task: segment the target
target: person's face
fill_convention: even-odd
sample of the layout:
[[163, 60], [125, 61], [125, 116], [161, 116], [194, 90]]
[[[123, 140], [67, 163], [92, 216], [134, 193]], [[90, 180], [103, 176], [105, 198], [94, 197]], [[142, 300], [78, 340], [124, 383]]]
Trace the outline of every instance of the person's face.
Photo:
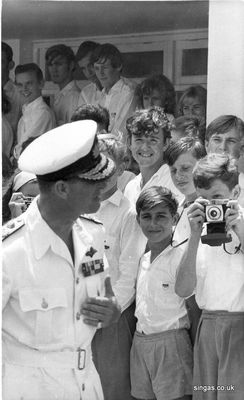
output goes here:
[[159, 90], [155, 89], [153, 90], [152, 90], [150, 94], [143, 94], [143, 108], [146, 109], [151, 108], [149, 107], [156, 106], [163, 107], [165, 99], [163, 98], [162, 94]]
[[65, 84], [72, 80], [72, 75], [74, 66], [73, 62], [69, 63], [67, 59], [61, 55], [55, 57], [52, 61], [48, 61], [48, 69], [52, 82], [59, 85]]
[[41, 91], [43, 87], [43, 81], [40, 82], [37, 78], [36, 73], [31, 71], [28, 72], [20, 73], [16, 75], [15, 80], [17, 88], [22, 98], [24, 103], [27, 104], [33, 101], [39, 97], [41, 96]]
[[145, 135], [137, 136], [133, 134], [131, 138], [130, 149], [134, 158], [139, 165], [140, 168], [151, 167], [158, 163], [159, 164], [163, 162], [163, 156], [166, 146], [164, 142], [164, 134], [161, 127], [158, 133], [153, 133], [147, 136]]
[[182, 106], [182, 110], [183, 114], [184, 115], [192, 117], [192, 116], [197, 118], [200, 122], [205, 121], [206, 116], [206, 112], [205, 107], [200, 101], [198, 97], [186, 97], [183, 102]]
[[23, 185], [18, 191], [22, 192], [24, 196], [29, 197], [36, 197], [39, 193], [39, 188], [38, 184], [36, 180], [32, 180]]
[[77, 218], [80, 214], [89, 213], [95, 213], [99, 209], [100, 205], [102, 192], [106, 185], [106, 180], [96, 181], [98, 182], [93, 182], [88, 180], [80, 179], [76, 179], [68, 181], [69, 187], [69, 193], [67, 197], [67, 205], [71, 211]]
[[205, 141], [205, 144], [207, 153], [226, 153], [230, 155], [235, 158], [238, 158], [240, 154], [240, 147], [241, 137], [240, 133], [233, 128], [229, 131], [224, 133], [218, 134], [220, 133], [215, 133], [210, 137], [208, 141]]
[[144, 234], [148, 239], [149, 242], [154, 243], [158, 243], [163, 241], [171, 237], [172, 233], [172, 228], [176, 221], [176, 217], [172, 216], [167, 206], [163, 202], [149, 209], [141, 210], [139, 215], [137, 218], [139, 224]]
[[190, 152], [186, 152], [181, 154], [170, 168], [171, 177], [174, 184], [180, 192], [184, 194], [186, 196], [191, 194], [195, 192], [196, 190], [193, 181], [193, 177], [192, 172], [195, 165], [197, 161]]
[[218, 199], [235, 199], [237, 198], [239, 194], [238, 186], [237, 184], [233, 190], [229, 189], [227, 185], [219, 179], [215, 179], [217, 180], [214, 180], [210, 188], [209, 189], [197, 188], [196, 187], [197, 195], [202, 197], [207, 200]]
[[96, 76], [93, 64], [91, 62], [91, 55], [92, 53], [90, 52], [84, 57], [80, 60], [79, 59], [78, 64], [80, 68], [86, 79], [92, 82], [96, 82], [97, 79]]
[[98, 79], [103, 87], [108, 90], [111, 89], [114, 84], [120, 79], [120, 75], [121, 67], [116, 68], [111, 65], [111, 61], [109, 59], [102, 63], [96, 62], [94, 65], [95, 72]]

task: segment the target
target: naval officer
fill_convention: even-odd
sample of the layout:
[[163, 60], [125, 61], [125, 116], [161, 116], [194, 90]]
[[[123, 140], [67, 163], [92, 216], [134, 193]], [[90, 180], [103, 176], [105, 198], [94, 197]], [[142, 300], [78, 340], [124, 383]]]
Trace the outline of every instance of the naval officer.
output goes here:
[[70, 123], [52, 130], [33, 141], [20, 156], [19, 169], [36, 174], [40, 190], [40, 194], [31, 204], [25, 213], [4, 227], [3, 256], [3, 315], [2, 319], [3, 341], [3, 400], [103, 400], [103, 395], [100, 380], [91, 358], [91, 341], [97, 328], [105, 327], [119, 319], [120, 311], [112, 292], [110, 281], [106, 274], [106, 260], [104, 256], [104, 234], [102, 225], [95, 221], [82, 217], [83, 213], [95, 213], [100, 205], [100, 192], [104, 188], [106, 180], [113, 173], [114, 163], [99, 152], [96, 135], [97, 125], [94, 121], [87, 120]]

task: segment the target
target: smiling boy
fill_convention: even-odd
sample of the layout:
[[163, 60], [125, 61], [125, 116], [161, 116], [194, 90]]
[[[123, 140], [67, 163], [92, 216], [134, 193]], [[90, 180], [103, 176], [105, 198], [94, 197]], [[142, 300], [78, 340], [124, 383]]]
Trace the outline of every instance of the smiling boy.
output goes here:
[[172, 229], [178, 217], [177, 210], [178, 204], [170, 190], [163, 187], [153, 186], [142, 191], [136, 203], [137, 219], [140, 226], [148, 241], [149, 252], [143, 255], [140, 261], [136, 290], [136, 310], [135, 314], [138, 320], [131, 350], [131, 373], [132, 395], [137, 399], [171, 400], [175, 399], [188, 400], [192, 391], [192, 350], [188, 332], [189, 324], [185, 303], [175, 292], [174, 288], [177, 271], [183, 251], [180, 247], [172, 247]]
[[32, 137], [37, 137], [46, 132], [54, 128], [56, 124], [54, 115], [51, 109], [44, 101], [42, 97], [42, 89], [44, 85], [43, 75], [41, 70], [36, 63], [30, 63], [28, 64], [18, 65], [15, 70], [15, 82], [21, 98], [24, 104], [22, 108], [22, 116], [19, 121], [17, 129], [17, 144], [15, 148], [15, 157], [18, 158], [20, 154], [23, 142]]
[[140, 174], [138, 175], [128, 183], [125, 189], [125, 195], [130, 201], [132, 205], [135, 205], [137, 199], [142, 189], [155, 185], [167, 187], [169, 189], [174, 193], [178, 201], [182, 200], [183, 196], [174, 185], [171, 178], [169, 168], [164, 159], [164, 153], [169, 143], [171, 125], [166, 114], [164, 112], [162, 108], [155, 106], [146, 110], [137, 110], [127, 121], [128, 140], [130, 149], [134, 158], [138, 164], [140, 169]]

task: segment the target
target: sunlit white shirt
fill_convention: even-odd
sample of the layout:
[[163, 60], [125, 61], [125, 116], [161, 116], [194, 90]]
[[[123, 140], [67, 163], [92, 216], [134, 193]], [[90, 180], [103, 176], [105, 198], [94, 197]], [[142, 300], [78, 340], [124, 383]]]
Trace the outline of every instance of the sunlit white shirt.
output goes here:
[[103, 89], [101, 94], [101, 98], [99, 104], [104, 107], [108, 109], [110, 118], [109, 132], [116, 134], [118, 130], [122, 132], [126, 135], [126, 121], [130, 115], [131, 116], [134, 111], [136, 107], [136, 103], [134, 93], [135, 87], [134, 83], [129, 80], [125, 78], [120, 78], [111, 88], [108, 93]]
[[[25, 220], [25, 225], [5, 240], [2, 247], [3, 273], [3, 314], [2, 319], [3, 339], [10, 347], [12, 342], [16, 345], [29, 347], [38, 350], [49, 351], [76, 350], [80, 345], [83, 349], [89, 346], [96, 329], [84, 323], [82, 315], [78, 315], [81, 305], [88, 296], [96, 296], [103, 293], [104, 272], [99, 273], [85, 278], [81, 271], [81, 264], [86, 263], [94, 259], [102, 259], [104, 252], [104, 233], [102, 226], [79, 218], [73, 226], [72, 231], [75, 258], [74, 263], [68, 248], [62, 239], [58, 236], [54, 232], [43, 219], [40, 213], [35, 199], [21, 218]], [[92, 257], [85, 255], [91, 246], [97, 251]]]
[[130, 209], [130, 203], [124, 196], [120, 190], [117, 190], [110, 198], [102, 202], [99, 211], [94, 215], [104, 224], [106, 241], [105, 246], [105, 253], [108, 260], [112, 284], [115, 295], [123, 311], [133, 302], [135, 295], [135, 284], [140, 257], [144, 252], [147, 240], [143, 234], [136, 220], [136, 216], [135, 211]]
[[189, 322], [185, 305], [185, 301], [176, 294], [174, 289], [177, 271], [183, 252], [180, 247], [176, 248], [169, 246], [150, 263], [151, 252], [146, 253], [141, 259], [140, 264], [137, 281], [136, 292], [136, 310], [135, 314], [138, 319], [137, 326], [137, 331], [147, 334], [157, 333], [172, 329], [189, 328]]
[[64, 88], [57, 93], [54, 98], [53, 109], [55, 114], [56, 120], [58, 126], [62, 125], [71, 121], [71, 117], [78, 106], [78, 102], [80, 94], [80, 89], [74, 80], [67, 84]]
[[82, 89], [80, 94], [78, 102], [78, 106], [80, 106], [86, 104], [98, 105], [101, 99], [101, 93], [102, 93], [97, 87], [95, 83], [91, 82]]
[[180, 193], [173, 183], [172, 178], [171, 180], [170, 170], [167, 164], [163, 164], [147, 183], [142, 187], [142, 177], [141, 173], [138, 175], [128, 183], [125, 189], [124, 194], [128, 198], [132, 205], [135, 205], [140, 193], [143, 189], [148, 188], [152, 186], [162, 186], [170, 189], [175, 196], [179, 203], [184, 199], [184, 195]]
[[50, 130], [56, 127], [56, 123], [55, 118], [53, 113], [49, 106], [45, 102], [41, 96], [36, 99], [30, 103], [23, 105], [22, 112], [23, 114], [19, 121], [18, 125], [17, 134], [17, 140], [16, 153], [19, 157], [20, 150], [22, 145], [24, 141], [31, 137], [37, 137]]
[[[215, 310], [223, 310], [231, 312], [244, 311], [244, 254], [240, 251], [236, 254], [231, 255], [226, 252], [222, 246], [210, 246], [200, 242], [198, 249], [196, 263], [197, 282], [196, 291], [196, 300], [200, 309]], [[234, 253], [236, 248], [240, 242], [234, 232], [231, 232], [232, 242], [226, 244], [226, 250], [230, 253]]]

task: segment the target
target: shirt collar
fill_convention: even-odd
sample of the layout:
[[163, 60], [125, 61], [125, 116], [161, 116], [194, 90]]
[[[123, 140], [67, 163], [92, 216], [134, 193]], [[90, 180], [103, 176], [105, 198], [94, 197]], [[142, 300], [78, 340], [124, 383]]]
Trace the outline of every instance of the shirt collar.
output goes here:
[[73, 80], [69, 82], [64, 88], [60, 90], [57, 94], [60, 95], [62, 94], [64, 97], [75, 85], [75, 81]]
[[121, 77], [110, 89], [107, 93], [105, 88], [102, 89], [102, 94], [106, 95], [118, 92], [120, 92], [123, 84], [123, 80]]
[[39, 96], [39, 97], [35, 99], [35, 100], [30, 103], [26, 104], [23, 105], [22, 109], [23, 113], [26, 112], [24, 113], [28, 112], [32, 112], [31, 113], [43, 103], [43, 99], [42, 96]]
[[120, 206], [121, 201], [123, 197], [123, 194], [121, 190], [119, 189], [117, 189], [116, 192], [107, 199], [103, 201], [102, 201], [101, 205], [102, 207], [104, 203], [105, 204], [109, 202], [118, 207]]

